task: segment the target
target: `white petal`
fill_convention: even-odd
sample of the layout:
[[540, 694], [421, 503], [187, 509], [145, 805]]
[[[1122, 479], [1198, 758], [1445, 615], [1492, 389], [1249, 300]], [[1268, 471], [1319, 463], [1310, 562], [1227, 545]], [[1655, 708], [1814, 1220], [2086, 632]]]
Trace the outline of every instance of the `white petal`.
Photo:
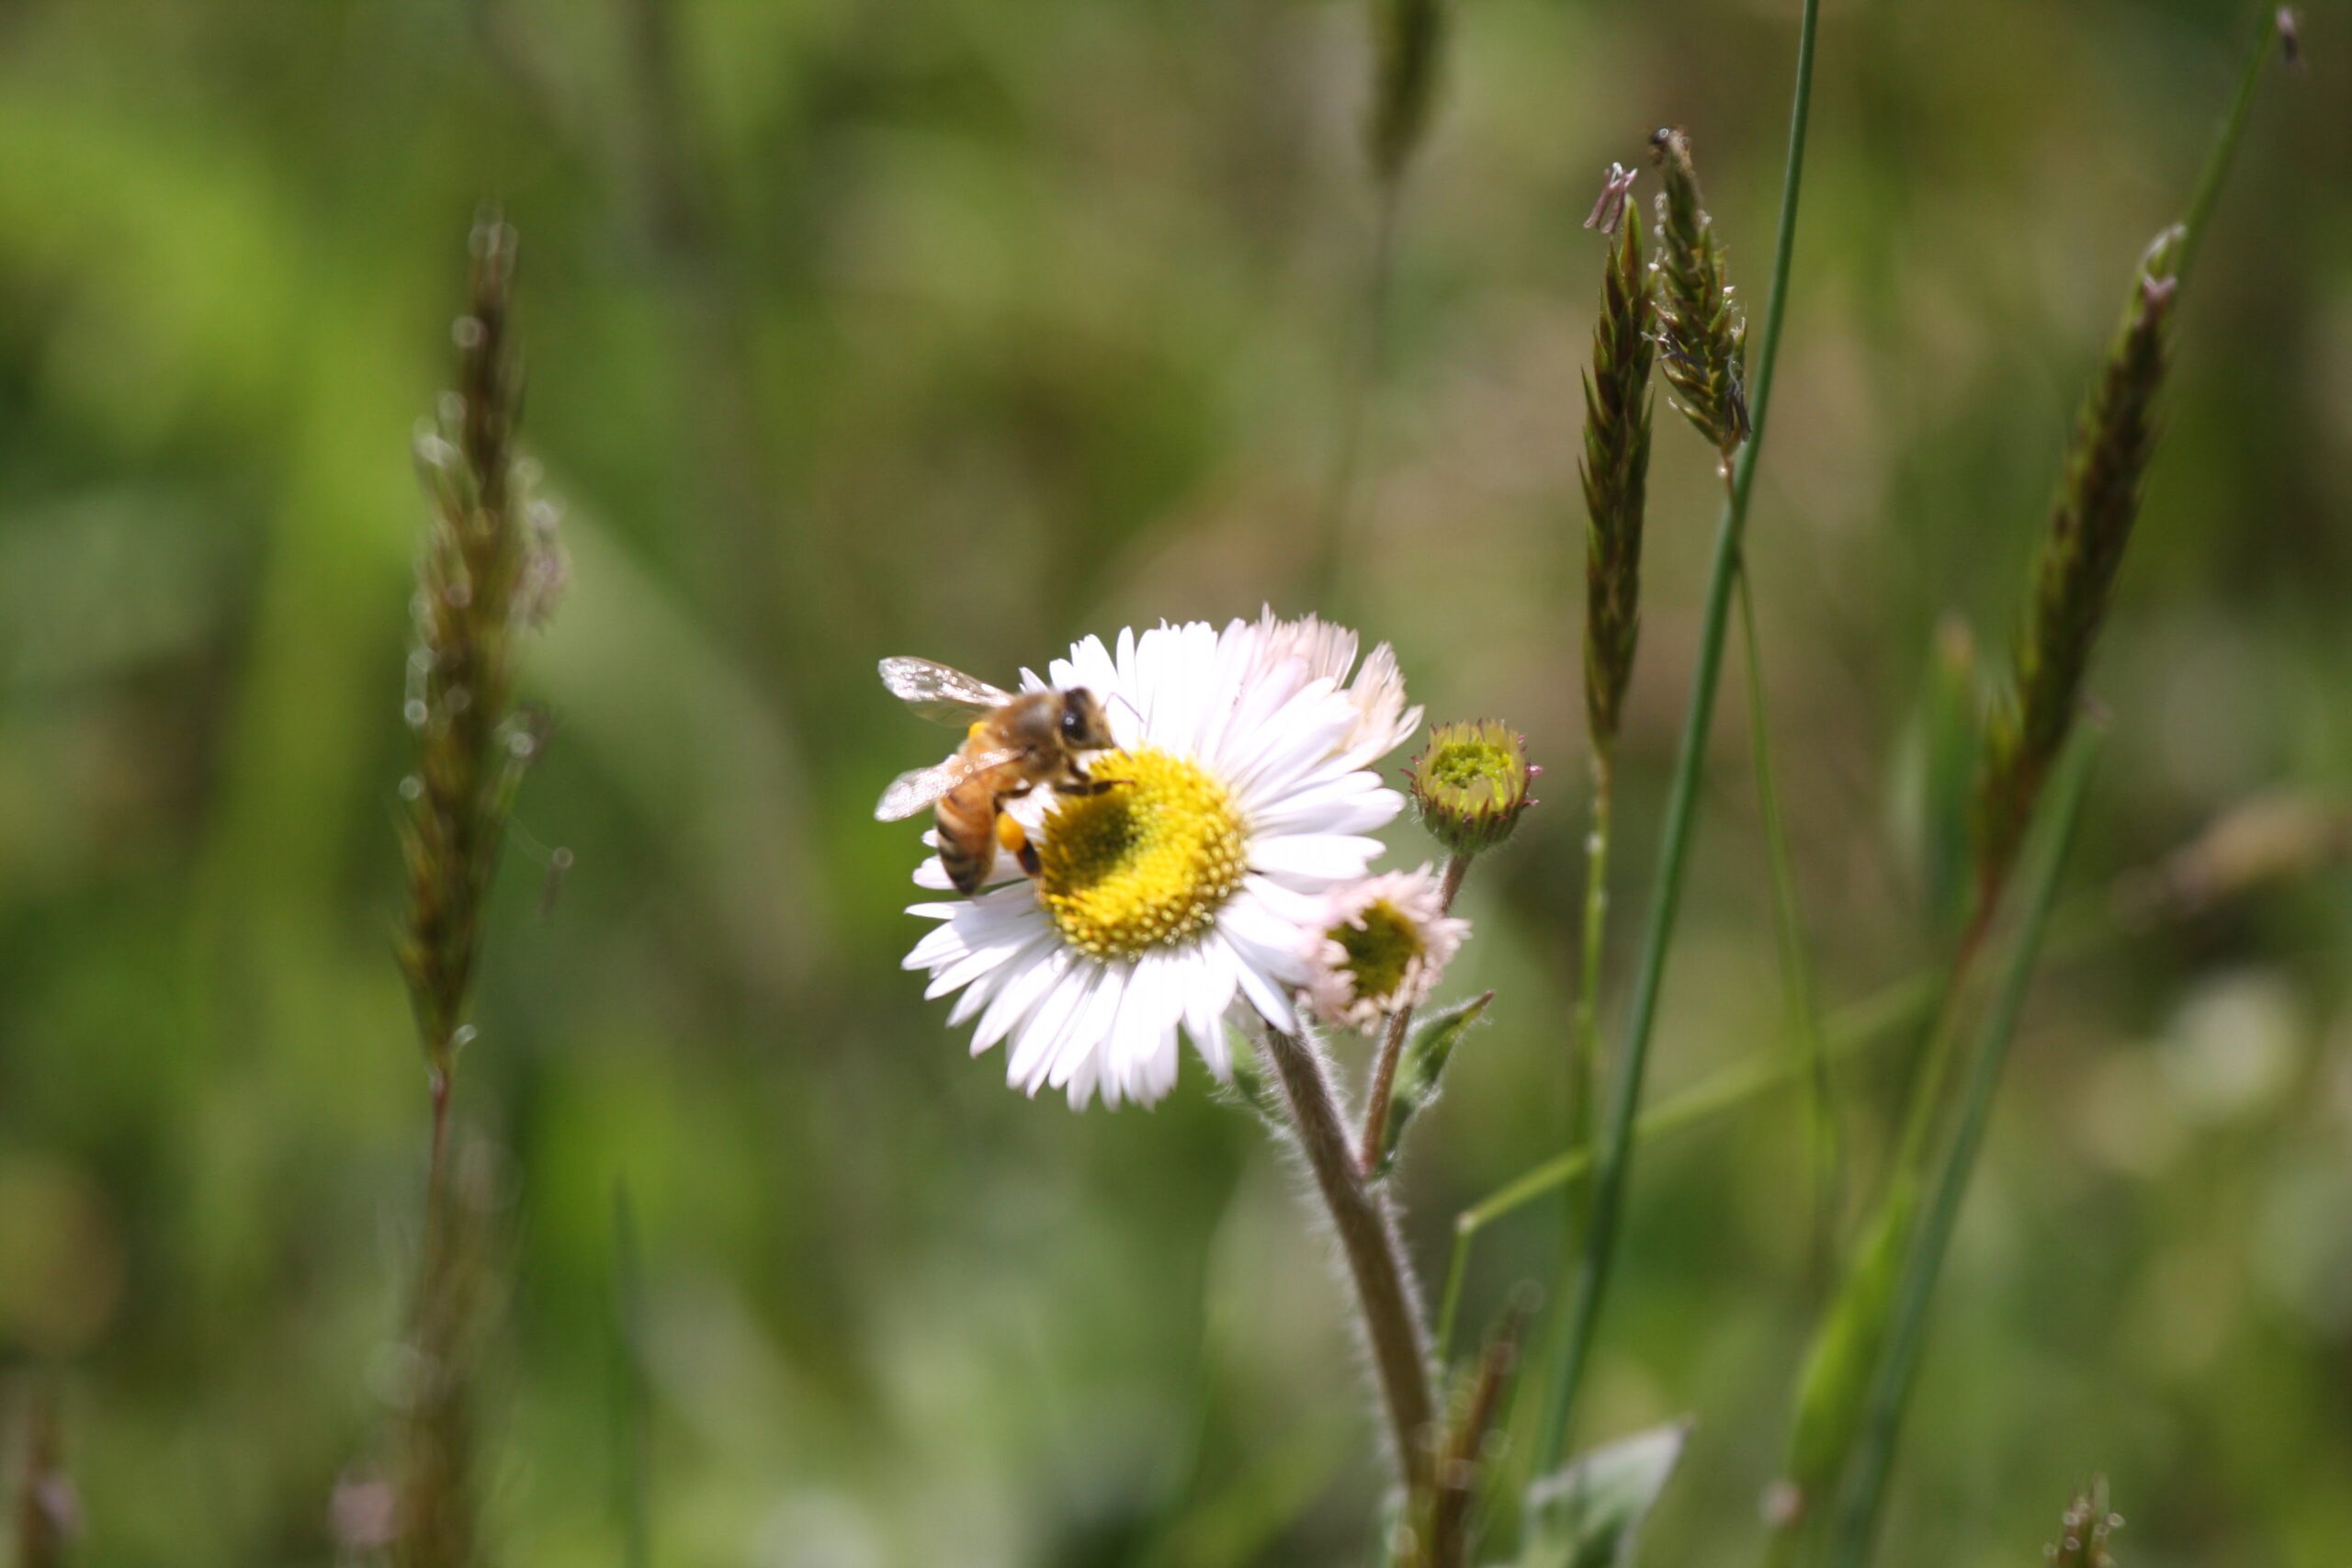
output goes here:
[[1224, 1020], [1238, 984], [1229, 952], [1221, 942], [1205, 942], [1195, 945], [1183, 989], [1185, 1031], [1212, 1071], [1222, 1082], [1230, 1076], [1230, 1057]]
[[[1233, 965], [1240, 991], [1259, 1012], [1277, 1028], [1289, 1032], [1295, 1029], [1295, 1023], [1289, 1001], [1282, 990], [1236, 950], [1234, 953]], [[1227, 940], [1220, 931], [1209, 940], [1223, 942]]]
[[988, 1008], [975, 1030], [971, 1044], [972, 1055], [981, 1055], [1026, 1020], [1050, 987], [1068, 971], [1070, 964], [1070, 949], [1049, 945], [1023, 967], [1006, 966], [1009, 976]]
[[1125, 964], [1104, 964], [1088, 998], [1059, 1041], [1046, 1080], [1053, 1087], [1065, 1087], [1084, 1063], [1102, 1057], [1129, 983], [1130, 968]]
[[1381, 786], [1374, 774], [1353, 771], [1334, 781], [1317, 784], [1250, 813], [1251, 831], [1270, 836], [1301, 832], [1363, 833], [1385, 826], [1397, 816], [1406, 803], [1403, 794]]
[[1260, 951], [1285, 953], [1297, 946], [1303, 933], [1300, 924], [1283, 919], [1246, 884], [1216, 915], [1216, 925], [1230, 938]]
[[1082, 1009], [1100, 972], [1091, 966], [1073, 964], [1047, 991], [1043, 1001], [1022, 1027], [1007, 1062], [1008, 1081], [1034, 1096], [1044, 1082], [1046, 1073], [1074, 1015]]
[[1025, 948], [1044, 938], [1043, 921], [1025, 930], [1013, 926], [986, 928], [970, 938], [971, 949], [955, 962], [938, 968], [926, 989], [924, 998], [931, 999], [969, 985], [983, 975], [1016, 958]]
[[1300, 876], [1340, 880], [1361, 875], [1383, 847], [1378, 840], [1352, 835], [1304, 834], [1259, 838], [1250, 844], [1250, 862], [1253, 870]]

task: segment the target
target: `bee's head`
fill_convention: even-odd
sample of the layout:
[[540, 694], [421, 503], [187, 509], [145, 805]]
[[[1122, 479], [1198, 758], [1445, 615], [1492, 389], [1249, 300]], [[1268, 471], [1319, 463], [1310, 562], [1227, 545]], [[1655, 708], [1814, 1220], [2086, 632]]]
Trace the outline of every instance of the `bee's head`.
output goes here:
[[1090, 691], [1082, 688], [1072, 688], [1063, 693], [1058, 726], [1062, 740], [1072, 750], [1089, 750], [1109, 749], [1115, 745], [1103, 707]]

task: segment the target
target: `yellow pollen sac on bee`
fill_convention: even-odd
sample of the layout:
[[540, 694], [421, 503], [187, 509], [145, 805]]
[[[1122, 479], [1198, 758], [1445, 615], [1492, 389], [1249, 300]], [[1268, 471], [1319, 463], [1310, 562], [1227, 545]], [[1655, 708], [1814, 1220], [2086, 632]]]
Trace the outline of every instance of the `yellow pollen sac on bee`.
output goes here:
[[1114, 786], [1089, 795], [1057, 795], [1039, 834], [1037, 895], [1069, 944], [1097, 959], [1119, 960], [1191, 938], [1207, 928], [1247, 873], [1243, 822], [1228, 794], [1216, 779], [1190, 761], [1149, 749], [1104, 754], [1089, 766], [1091, 778]]

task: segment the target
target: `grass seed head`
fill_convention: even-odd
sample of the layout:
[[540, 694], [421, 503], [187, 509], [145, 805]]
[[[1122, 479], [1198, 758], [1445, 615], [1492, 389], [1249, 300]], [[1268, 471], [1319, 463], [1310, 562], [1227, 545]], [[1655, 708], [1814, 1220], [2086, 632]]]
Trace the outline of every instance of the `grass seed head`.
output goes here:
[[2080, 416], [2034, 576], [2031, 597], [2016, 642], [2012, 682], [1996, 697], [1987, 721], [1985, 755], [1977, 807], [1979, 881], [1997, 882], [2015, 854], [2042, 781], [2071, 728], [2091, 656], [2108, 612], [2123, 556], [2134, 525], [2156, 434], [2154, 412], [2169, 359], [2169, 326], [2177, 282], [2174, 272], [2183, 231], [2174, 227], [2160, 236], [2143, 259], [2123, 319]]
[[1366, 134], [1374, 172], [1384, 185], [1394, 186], [1424, 140], [1435, 101], [1445, 45], [1447, 23], [1443, 0], [1374, 0], [1374, 91]]
[[1665, 371], [1686, 417], [1727, 460], [1749, 434], [1745, 392], [1745, 317], [1727, 281], [1724, 257], [1702, 199], [1687, 134], [1679, 128], [1664, 128], [1651, 138], [1652, 154], [1660, 170], [1663, 187], [1656, 202], [1660, 225], [1657, 308], [1665, 348]]
[[2109, 1510], [2108, 1486], [2105, 1477], [2098, 1477], [2085, 1490], [2077, 1494], [2062, 1517], [2060, 1538], [2044, 1548], [2045, 1562], [2052, 1568], [2115, 1568], [2109, 1550], [2112, 1535], [2124, 1525], [2121, 1516]]
[[514, 230], [492, 213], [473, 231], [469, 305], [453, 327], [459, 382], [415, 439], [415, 455], [431, 511], [419, 552], [404, 715], [419, 744], [416, 769], [401, 786], [410, 906], [397, 948], [428, 1058], [445, 1074], [460, 1041], [478, 955], [481, 923], [514, 786], [536, 749], [533, 731], [514, 712], [512, 660], [516, 630], [543, 622], [563, 575], [552, 507], [530, 495], [535, 470], [514, 451], [522, 404], [522, 377], [508, 320], [516, 248]]
[[[1607, 752], [1617, 734], [1623, 694], [1630, 679], [1639, 631], [1639, 585], [1646, 479], [1652, 424], [1648, 385], [1655, 356], [1655, 307], [1646, 285], [1640, 223], [1620, 222], [1607, 254], [1591, 368], [1584, 379], [1586, 415], [1581, 475], [1588, 516], [1585, 669], [1589, 725], [1596, 752]], [[1601, 198], [1604, 207], [1613, 191], [1621, 200], [1632, 176], [1614, 170]]]

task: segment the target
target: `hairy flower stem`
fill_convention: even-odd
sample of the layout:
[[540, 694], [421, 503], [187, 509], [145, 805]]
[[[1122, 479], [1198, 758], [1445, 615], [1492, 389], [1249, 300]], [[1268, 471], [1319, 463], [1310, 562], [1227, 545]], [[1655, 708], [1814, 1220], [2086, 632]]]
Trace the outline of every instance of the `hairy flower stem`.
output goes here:
[[1290, 1118], [1345, 1255], [1390, 1428], [1401, 1485], [1407, 1496], [1415, 1495], [1427, 1476], [1430, 1440], [1435, 1411], [1426, 1331], [1392, 1211], [1382, 1190], [1366, 1179], [1353, 1158], [1342, 1112], [1321, 1054], [1309, 1040], [1268, 1026], [1263, 1030], [1262, 1051], [1280, 1082]]
[[[1388, 1118], [1396, 1073], [1415, 1011], [1410, 1006], [1401, 1008], [1389, 1018], [1370, 1081], [1364, 1117], [1359, 1142], [1358, 1168], [1368, 1178], [1378, 1170], [1384, 1159]], [[1467, 853], [1455, 853], [1447, 860], [1441, 885], [1439, 912], [1442, 917], [1451, 912], [1473, 856]]]
[[1748, 408], [1749, 437], [1741, 446], [1718, 532], [1690, 696], [1668, 797], [1655, 890], [1596, 1179], [1593, 1215], [1539, 1434], [1536, 1458], [1538, 1472], [1555, 1467], [1566, 1446], [1569, 1420], [1607, 1291], [1628, 1179], [1644, 1073], [1695, 824], [1706, 741], [1711, 728], [1742, 540], [1765, 428], [1780, 330], [1783, 321], [1809, 114], [1818, 0], [1805, 0], [1801, 23], [1792, 107], [1770, 287]]

